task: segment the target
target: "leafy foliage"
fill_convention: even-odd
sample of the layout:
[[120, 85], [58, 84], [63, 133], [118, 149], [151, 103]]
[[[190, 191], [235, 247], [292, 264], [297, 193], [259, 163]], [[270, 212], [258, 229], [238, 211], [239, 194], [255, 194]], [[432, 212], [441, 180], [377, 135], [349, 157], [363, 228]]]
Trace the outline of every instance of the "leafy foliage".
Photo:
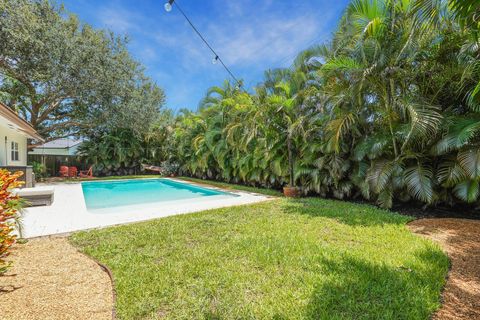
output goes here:
[[162, 173], [166, 175], [177, 174], [178, 164], [170, 159], [171, 147], [168, 140], [173, 130], [172, 126], [173, 116], [169, 110], [160, 112], [156, 121], [148, 127], [144, 124], [143, 133], [138, 133], [138, 131], [118, 126], [117, 128], [105, 130], [99, 129], [93, 131], [79, 147], [77, 153], [80, 156], [88, 163], [93, 165], [94, 174], [98, 176], [127, 175], [133, 175], [143, 171], [142, 164], [157, 165], [162, 167]]
[[47, 169], [45, 165], [39, 162], [34, 161], [32, 164], [33, 171], [35, 175], [35, 179], [40, 180], [41, 180], [47, 177]]
[[363, 197], [385, 207], [391, 207], [394, 201], [416, 201], [427, 204], [464, 202], [478, 204], [480, 175], [480, 104], [476, 99], [478, 94], [480, 45], [476, 36], [477, 26], [472, 24], [478, 5], [465, 5], [460, 1], [407, 0], [403, 1], [373, 0], [354, 0], [347, 8], [331, 41], [300, 53], [290, 68], [265, 71], [265, 80], [257, 86], [254, 93], [239, 92], [229, 83], [211, 89], [201, 103], [198, 112], [184, 112], [176, 118], [171, 145], [175, 146], [174, 158], [178, 161], [184, 174], [258, 186], [279, 188], [287, 184], [301, 186], [304, 192], [339, 198]]
[[16, 240], [16, 235], [12, 234], [19, 221], [18, 211], [22, 206], [21, 200], [16, 196], [12, 195], [11, 189], [18, 187], [22, 184], [21, 182], [16, 180], [24, 173], [20, 172], [11, 173], [5, 169], [0, 169], [0, 276], [7, 271], [10, 264], [4, 260], [9, 254], [9, 250]]
[[0, 1], [0, 100], [17, 112], [35, 128], [44, 138], [51, 139], [74, 134], [88, 134], [100, 128], [105, 130], [119, 126], [143, 133], [155, 119], [165, 99], [163, 91], [147, 77], [143, 74], [143, 67], [131, 57], [127, 50], [126, 39], [119, 37], [108, 31], [95, 29], [89, 25], [81, 23], [78, 18], [50, 1], [16, 0]]

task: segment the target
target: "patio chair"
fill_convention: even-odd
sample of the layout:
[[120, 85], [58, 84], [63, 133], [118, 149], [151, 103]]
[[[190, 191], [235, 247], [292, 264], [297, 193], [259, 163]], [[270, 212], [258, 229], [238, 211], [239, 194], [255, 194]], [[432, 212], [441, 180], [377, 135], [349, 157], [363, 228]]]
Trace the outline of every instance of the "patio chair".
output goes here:
[[77, 177], [78, 170], [77, 167], [73, 166], [74, 167], [69, 167], [68, 173], [69, 177], [73, 177], [73, 178]]
[[93, 178], [93, 172], [92, 165], [88, 170], [84, 171], [80, 171], [79, 173], [79, 177], [84, 178]]
[[68, 177], [69, 175], [69, 170], [68, 166], [60, 166], [59, 175], [61, 177]]

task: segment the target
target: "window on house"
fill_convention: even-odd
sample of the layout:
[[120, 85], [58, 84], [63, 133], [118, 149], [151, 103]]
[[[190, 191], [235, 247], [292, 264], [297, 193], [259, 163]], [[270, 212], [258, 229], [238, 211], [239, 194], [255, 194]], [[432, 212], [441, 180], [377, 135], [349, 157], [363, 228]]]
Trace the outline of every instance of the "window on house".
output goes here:
[[14, 161], [18, 161], [19, 159], [19, 154], [18, 143], [16, 142], [11, 142], [11, 160]]

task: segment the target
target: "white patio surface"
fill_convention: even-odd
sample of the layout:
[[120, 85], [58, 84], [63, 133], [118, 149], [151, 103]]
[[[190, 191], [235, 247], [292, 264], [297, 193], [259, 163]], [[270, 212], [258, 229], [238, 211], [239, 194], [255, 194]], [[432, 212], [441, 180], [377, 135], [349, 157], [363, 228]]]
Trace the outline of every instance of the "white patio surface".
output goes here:
[[[27, 238], [68, 233], [75, 231], [97, 228], [142, 221], [165, 217], [173, 215], [189, 213], [210, 209], [254, 203], [268, 200], [273, 198], [267, 196], [239, 191], [224, 190], [212, 187], [211, 189], [226, 191], [237, 196], [222, 195], [208, 196], [189, 199], [109, 208], [88, 211], [85, 203], [81, 183], [65, 183], [63, 184], [54, 184], [54, 201], [52, 205], [26, 208], [22, 214], [22, 237]], [[174, 180], [183, 183], [190, 183], [185, 181]]]

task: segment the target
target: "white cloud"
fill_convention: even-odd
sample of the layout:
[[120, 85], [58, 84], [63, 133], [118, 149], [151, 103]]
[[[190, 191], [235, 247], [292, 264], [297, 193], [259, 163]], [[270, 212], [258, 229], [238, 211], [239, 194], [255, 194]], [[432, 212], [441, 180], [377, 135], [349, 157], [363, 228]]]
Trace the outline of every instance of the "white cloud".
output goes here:
[[174, 33], [167, 33], [160, 30], [152, 37], [156, 43], [164, 48], [169, 48], [171, 58], [180, 59], [182, 68], [187, 71], [194, 71], [207, 66], [211, 64], [212, 54], [205, 46], [201, 40], [188, 25], [179, 28], [181, 31]]
[[243, 14], [244, 13], [243, 6], [241, 1], [227, 1], [223, 4], [225, 4], [226, 10], [225, 10], [228, 15], [232, 17], [238, 16]]
[[[330, 36], [321, 30], [332, 21], [327, 13], [323, 16], [314, 15], [303, 8], [282, 8], [275, 10], [274, 2], [270, 0], [218, 1], [214, 7], [225, 14], [214, 14], [210, 19], [187, 12], [199, 30], [213, 46], [225, 63], [234, 68], [240, 68], [254, 66], [265, 68], [288, 65], [299, 51], [313, 44], [312, 40], [321, 41]], [[120, 6], [111, 5], [99, 9], [97, 14], [98, 18], [103, 25], [117, 32], [133, 34], [136, 38], [140, 35], [144, 39], [134, 47], [138, 57], [142, 60], [149, 61], [161, 59], [171, 59], [177, 63], [181, 63], [183, 70], [191, 72], [199, 71], [211, 65], [213, 55], [191, 28], [181, 15], [173, 11], [167, 15], [162, 11], [149, 16], [142, 15], [138, 12], [126, 10]], [[141, 49], [140, 45], [146, 46]]]
[[137, 51], [141, 52], [139, 54], [142, 61], [151, 61], [156, 59], [158, 55], [155, 49], [149, 46], [147, 46]]
[[246, 65], [271, 61], [275, 61], [295, 54], [312, 39], [318, 37], [320, 29], [320, 25], [315, 18], [296, 17], [291, 19], [284, 19], [274, 18], [270, 19], [237, 26], [235, 32], [231, 34], [216, 32], [216, 37], [220, 53], [228, 63], [235, 65]]
[[115, 7], [105, 7], [98, 10], [97, 16], [101, 24], [115, 32], [122, 33], [126, 33], [133, 30], [137, 30], [137, 25], [135, 22], [136, 16], [129, 12], [123, 9]]
[[[301, 49], [305, 49], [316, 41], [322, 41], [330, 35], [321, 30], [331, 21], [329, 16], [324, 17], [299, 15], [295, 16], [291, 13], [250, 16], [246, 11], [244, 15], [240, 15], [235, 18], [228, 16], [198, 24], [198, 28], [227, 64], [233, 67], [240, 67], [289, 63]], [[155, 39], [160, 45], [170, 47], [178, 53], [187, 67], [196, 69], [210, 64], [213, 55], [190, 28], [187, 24], [181, 24], [176, 28], [181, 31], [174, 34], [167, 34], [161, 31], [155, 35]], [[236, 11], [241, 13], [242, 7], [236, 1], [234, 5], [229, 1], [227, 7], [232, 9], [227, 9], [226, 12]], [[261, 5], [268, 6], [268, 0]]]

